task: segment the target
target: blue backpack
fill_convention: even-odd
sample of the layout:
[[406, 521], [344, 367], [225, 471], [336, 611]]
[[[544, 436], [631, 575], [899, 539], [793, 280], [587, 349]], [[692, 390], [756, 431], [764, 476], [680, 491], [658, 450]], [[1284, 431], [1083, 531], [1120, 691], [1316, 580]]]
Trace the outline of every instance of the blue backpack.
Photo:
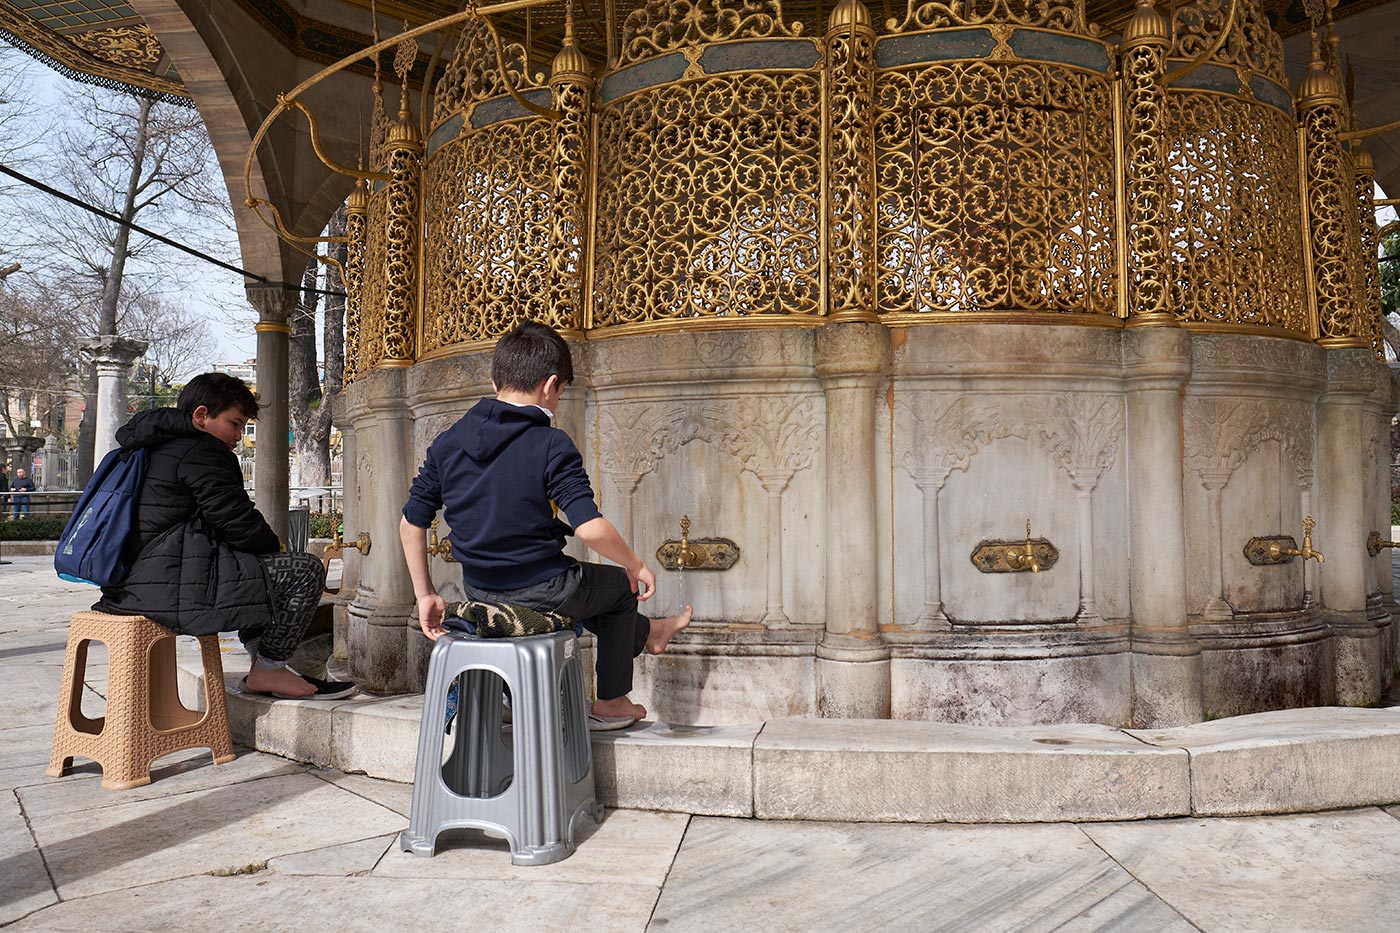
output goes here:
[[125, 578], [128, 568], [122, 556], [124, 544], [135, 524], [137, 506], [147, 464], [147, 451], [143, 448], [132, 453], [116, 449], [106, 455], [87, 485], [62, 534], [54, 558], [54, 565], [59, 577], [65, 580], [103, 586], [115, 585]]

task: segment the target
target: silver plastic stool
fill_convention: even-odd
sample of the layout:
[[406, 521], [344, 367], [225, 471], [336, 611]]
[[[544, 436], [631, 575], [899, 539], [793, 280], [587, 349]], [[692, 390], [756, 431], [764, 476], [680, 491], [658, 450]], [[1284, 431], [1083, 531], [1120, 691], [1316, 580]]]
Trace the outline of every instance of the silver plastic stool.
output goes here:
[[[578, 642], [572, 632], [522, 638], [482, 639], [450, 631], [439, 637], [431, 654], [422, 715], [409, 828], [399, 835], [402, 850], [432, 857], [441, 830], [464, 827], [500, 830], [508, 836], [514, 865], [543, 865], [563, 860], [574, 852], [574, 824], [582, 812], [599, 822]], [[459, 680], [459, 708], [451, 756], [443, 763], [445, 710], [450, 687]], [[508, 742], [503, 720], [502, 679], [511, 694], [513, 724]]]

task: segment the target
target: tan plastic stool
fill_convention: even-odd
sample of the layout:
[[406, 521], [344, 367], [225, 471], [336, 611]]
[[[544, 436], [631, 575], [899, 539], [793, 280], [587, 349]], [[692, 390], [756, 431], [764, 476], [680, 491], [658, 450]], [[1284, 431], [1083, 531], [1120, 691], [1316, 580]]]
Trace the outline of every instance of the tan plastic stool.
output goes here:
[[[186, 709], [178, 698], [175, 658], [176, 637], [170, 630], [145, 617], [112, 615], [89, 611], [72, 616], [48, 776], [64, 776], [76, 755], [93, 760], [102, 767], [104, 789], [125, 789], [149, 784], [151, 763], [162, 756], [189, 748], [208, 747], [216, 765], [234, 760], [228, 721], [218, 636], [201, 637], [207, 710], [203, 712]], [[80, 710], [89, 642], [98, 640], [107, 646], [109, 661], [106, 717], [95, 719], [86, 718]]]

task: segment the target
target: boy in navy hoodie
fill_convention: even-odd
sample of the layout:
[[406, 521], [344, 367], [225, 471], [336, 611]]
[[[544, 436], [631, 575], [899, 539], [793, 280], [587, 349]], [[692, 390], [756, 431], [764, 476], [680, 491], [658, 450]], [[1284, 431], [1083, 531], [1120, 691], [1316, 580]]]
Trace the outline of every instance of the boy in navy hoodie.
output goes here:
[[[432, 442], [412, 487], [400, 524], [401, 540], [413, 582], [421, 629], [433, 641], [443, 633], [444, 600], [437, 594], [427, 567], [426, 530], [440, 507], [444, 509], [452, 551], [461, 566], [466, 597], [483, 602], [514, 604], [567, 616], [596, 634], [597, 701], [592, 705], [590, 729], [620, 729], [646, 716], [645, 708], [630, 701], [633, 660], [644, 650], [657, 655], [691, 621], [691, 606], [675, 617], [648, 619], [637, 608], [654, 593], [654, 575], [598, 509], [579, 451], [566, 433], [549, 425], [560, 396], [573, 377], [571, 354], [565, 341], [548, 326], [526, 321], [499, 340], [491, 361], [495, 399], [483, 399]], [[618, 566], [576, 562], [562, 552], [569, 533]], [[558, 511], [567, 517], [573, 528], [556, 518]]]

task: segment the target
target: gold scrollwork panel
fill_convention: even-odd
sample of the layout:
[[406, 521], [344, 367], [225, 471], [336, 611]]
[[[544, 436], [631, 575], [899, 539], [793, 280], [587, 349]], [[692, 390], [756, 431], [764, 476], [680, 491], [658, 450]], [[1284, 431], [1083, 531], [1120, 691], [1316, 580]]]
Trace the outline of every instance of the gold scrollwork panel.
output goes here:
[[434, 152], [425, 167], [424, 208], [424, 318], [421, 349], [426, 353], [447, 346], [497, 338], [526, 317], [563, 329], [577, 325], [550, 319], [550, 235], [553, 209], [554, 131], [550, 121], [533, 117], [486, 126], [449, 142]]
[[385, 345], [387, 278], [389, 259], [388, 214], [388, 189], [381, 189], [371, 195], [365, 221], [364, 254], [362, 289], [360, 301], [357, 377], [376, 367], [384, 359]]
[[1049, 63], [962, 61], [880, 72], [876, 81], [876, 125], [878, 300], [881, 314], [925, 314], [1006, 311], [1074, 312], [1113, 315], [1117, 312], [1115, 241], [1115, 187], [1112, 90], [1103, 76]]
[[1172, 34], [1171, 57], [1181, 59], [1194, 59], [1207, 50], [1216, 42], [1228, 16], [1231, 3], [1238, 3], [1229, 34], [1222, 45], [1211, 58], [1213, 62], [1235, 66], [1245, 71], [1264, 75], [1281, 84], [1289, 83], [1284, 70], [1284, 51], [1282, 39], [1272, 26], [1260, 0], [1197, 0], [1174, 8], [1172, 16]]
[[1311, 330], [1305, 278], [1304, 244], [1299, 223], [1300, 207], [1296, 129], [1289, 116], [1258, 102], [1219, 93], [1173, 90], [1167, 94], [1168, 151], [1166, 160], [1169, 183], [1168, 244], [1170, 255], [1169, 306], [1183, 323], [1222, 324], [1279, 328], [1307, 338]]
[[1084, 0], [933, 0], [921, 3], [910, 0], [904, 20], [897, 24], [895, 20], [890, 21], [891, 31], [916, 31], [957, 26], [972, 26], [992, 24], [1009, 24], [1040, 27], [1088, 35]]
[[1355, 257], [1360, 248], [1360, 231], [1352, 164], [1336, 140], [1342, 121], [1341, 108], [1335, 105], [1324, 105], [1304, 109], [1302, 120], [1305, 130], [1306, 149], [1304, 163], [1306, 179], [1319, 335], [1323, 341], [1348, 341], [1371, 340], [1372, 326], [1365, 316], [1362, 300], [1365, 288]]
[[741, 73], [684, 81], [635, 94], [602, 109], [599, 116], [592, 322], [594, 327], [758, 315], [818, 315], [821, 309], [820, 276], [821, 149], [820, 77], [813, 72]]

